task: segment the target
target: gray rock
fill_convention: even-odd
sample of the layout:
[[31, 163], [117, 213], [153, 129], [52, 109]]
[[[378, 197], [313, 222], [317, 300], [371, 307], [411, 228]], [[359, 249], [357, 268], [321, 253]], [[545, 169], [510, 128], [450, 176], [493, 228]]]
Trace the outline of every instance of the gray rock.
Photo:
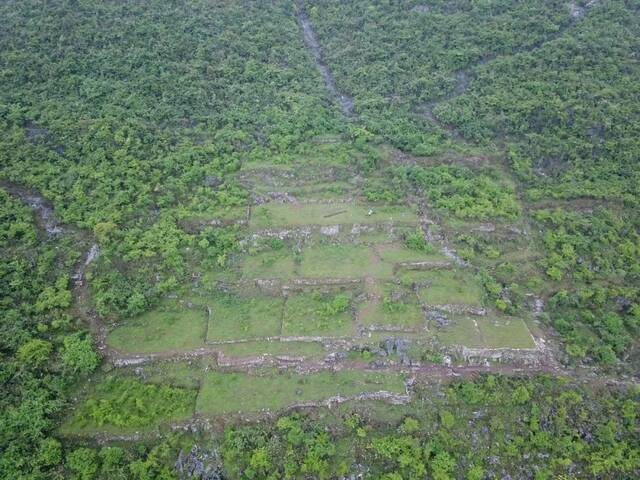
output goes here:
[[373, 361], [368, 364], [373, 368], [378, 369], [384, 368], [385, 364], [385, 362], [384, 361], [380, 359], [377, 359]]
[[340, 229], [339, 225], [331, 225], [329, 226], [322, 226], [320, 229], [320, 233], [327, 236], [335, 236], [339, 234]]
[[385, 339], [383, 344], [382, 347], [387, 353], [387, 355], [392, 355], [394, 352], [394, 347], [395, 343], [393, 337], [389, 337]]
[[445, 314], [439, 311], [435, 310], [428, 310], [426, 313], [427, 319], [435, 322], [438, 327], [444, 327], [449, 325], [450, 321]]
[[391, 300], [394, 302], [399, 302], [403, 299], [404, 295], [404, 293], [402, 290], [398, 289], [394, 289], [391, 294]]
[[396, 338], [395, 343], [395, 349], [398, 354], [402, 356], [402, 355], [406, 354], [408, 348], [408, 344], [405, 340], [400, 338]]
[[212, 187], [214, 188], [220, 186], [223, 182], [223, 180], [218, 177], [211, 176], [207, 176], [204, 181], [204, 185], [208, 187]]

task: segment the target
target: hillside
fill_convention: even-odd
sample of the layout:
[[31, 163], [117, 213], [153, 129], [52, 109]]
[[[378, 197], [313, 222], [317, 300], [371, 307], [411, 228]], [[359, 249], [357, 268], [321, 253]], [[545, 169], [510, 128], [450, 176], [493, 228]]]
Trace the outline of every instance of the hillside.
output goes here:
[[4, 394], [0, 402], [0, 478], [156, 479], [369, 478], [376, 479], [635, 478], [640, 476], [640, 341], [640, 3], [621, 0], [559, 1], [323, 0], [50, 1], [0, 1], [0, 199], [0, 367]]

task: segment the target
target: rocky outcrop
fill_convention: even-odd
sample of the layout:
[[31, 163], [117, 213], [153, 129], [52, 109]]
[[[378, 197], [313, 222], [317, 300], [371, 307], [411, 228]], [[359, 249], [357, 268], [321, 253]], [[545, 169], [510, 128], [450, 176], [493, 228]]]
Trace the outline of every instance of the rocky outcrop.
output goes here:
[[409, 261], [407, 262], [401, 262], [396, 265], [400, 268], [403, 268], [409, 270], [429, 270], [448, 269], [452, 269], [452, 263], [447, 261]]
[[227, 477], [224, 471], [223, 464], [217, 449], [207, 450], [201, 449], [195, 444], [186, 455], [181, 448], [174, 466], [175, 470], [179, 477], [184, 479], [213, 480], [223, 480]]
[[484, 365], [488, 366], [492, 363], [502, 363], [522, 367], [539, 367], [548, 363], [547, 355], [542, 351], [536, 348], [526, 349], [498, 348], [499, 349], [476, 348], [470, 348], [462, 346], [458, 348], [457, 356], [463, 360], [467, 365]]

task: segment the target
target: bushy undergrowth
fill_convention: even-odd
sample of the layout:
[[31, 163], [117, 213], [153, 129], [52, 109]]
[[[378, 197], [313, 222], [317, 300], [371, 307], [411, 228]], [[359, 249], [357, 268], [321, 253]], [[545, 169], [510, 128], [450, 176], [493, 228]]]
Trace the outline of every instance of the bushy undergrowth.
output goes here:
[[443, 209], [460, 218], [475, 219], [501, 218], [510, 219], [517, 218], [521, 212], [513, 187], [496, 178], [495, 172], [489, 171], [475, 172], [468, 168], [460, 166], [443, 166], [433, 167], [410, 167], [400, 170], [396, 173], [401, 175], [438, 209]]
[[418, 402], [403, 409], [394, 425], [385, 424], [372, 412], [361, 409], [362, 415], [352, 412], [331, 423], [331, 428], [324, 428], [322, 417], [294, 415], [280, 418], [274, 425], [239, 426], [227, 429], [222, 446], [224, 463], [231, 478], [294, 478], [299, 475], [313, 475], [317, 478], [332, 478], [352, 473], [358, 465], [367, 465], [371, 476], [390, 480], [431, 478], [443, 480], [457, 478], [483, 479], [487, 476], [546, 479], [568, 476], [587, 477], [631, 478], [640, 466], [640, 452], [636, 436], [638, 401], [637, 391], [591, 391], [584, 388], [564, 386], [561, 382], [545, 377], [530, 379], [512, 379], [489, 376], [470, 381], [460, 381], [444, 388], [438, 398], [430, 390], [418, 394], [427, 401], [421, 408]]
[[126, 378], [110, 377], [99, 385], [88, 400], [81, 407], [76, 415], [77, 421], [89, 427], [113, 426], [127, 428], [134, 428], [155, 425], [160, 421], [173, 419], [187, 415], [192, 411], [195, 400], [196, 391], [160, 384], [146, 384], [134, 379]]

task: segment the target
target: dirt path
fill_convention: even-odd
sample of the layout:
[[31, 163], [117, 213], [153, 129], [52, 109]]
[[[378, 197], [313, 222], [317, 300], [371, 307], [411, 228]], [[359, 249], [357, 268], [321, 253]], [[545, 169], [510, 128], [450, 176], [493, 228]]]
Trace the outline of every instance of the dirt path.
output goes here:
[[312, 51], [315, 63], [323, 78], [326, 88], [333, 99], [339, 103], [343, 113], [347, 116], [353, 116], [353, 99], [338, 90], [335, 80], [331, 71], [323, 58], [322, 50], [314, 30], [307, 15], [304, 10], [301, 0], [296, 0], [296, 16], [303, 34], [304, 41], [307, 47]]
[[100, 251], [91, 234], [74, 226], [62, 223], [55, 213], [52, 204], [35, 191], [20, 185], [0, 179], [0, 187], [18, 199], [33, 210], [38, 227], [49, 237], [56, 237], [62, 235], [72, 235], [79, 240], [79, 244], [90, 245], [77, 265], [71, 278], [74, 282], [71, 289], [74, 300], [73, 311], [75, 315], [85, 321], [91, 331], [98, 349], [106, 359], [112, 359], [116, 354], [108, 349], [106, 342], [107, 329], [92, 307], [88, 285], [85, 278], [85, 274], [91, 263], [98, 258]]
[[54, 212], [52, 205], [34, 191], [16, 184], [4, 180], [0, 180], [0, 187], [12, 195], [16, 197], [22, 202], [33, 210], [35, 214], [36, 222], [40, 229], [45, 232], [48, 237], [54, 237], [63, 234], [68, 227], [64, 226], [58, 219]]

